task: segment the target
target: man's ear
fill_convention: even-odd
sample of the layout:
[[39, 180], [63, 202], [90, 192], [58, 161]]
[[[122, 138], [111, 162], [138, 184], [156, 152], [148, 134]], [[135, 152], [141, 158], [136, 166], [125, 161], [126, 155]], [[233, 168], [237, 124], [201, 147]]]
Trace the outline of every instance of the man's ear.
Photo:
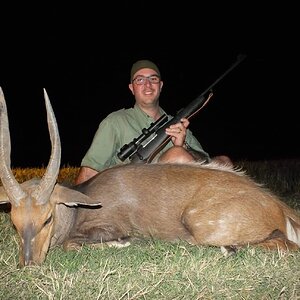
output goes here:
[[134, 95], [134, 91], [132, 83], [131, 82], [128, 86], [132, 94]]
[[162, 89], [163, 85], [163, 81], [160, 81], [160, 92]]

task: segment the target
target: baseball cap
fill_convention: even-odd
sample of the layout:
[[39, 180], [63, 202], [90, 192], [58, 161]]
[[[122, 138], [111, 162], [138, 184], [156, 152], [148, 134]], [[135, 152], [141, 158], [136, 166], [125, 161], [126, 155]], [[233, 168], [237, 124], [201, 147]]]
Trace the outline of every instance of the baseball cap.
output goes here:
[[130, 81], [132, 81], [133, 77], [137, 71], [144, 68], [148, 68], [154, 70], [160, 77], [160, 72], [158, 66], [156, 64], [149, 60], [137, 60], [132, 66], [130, 76]]

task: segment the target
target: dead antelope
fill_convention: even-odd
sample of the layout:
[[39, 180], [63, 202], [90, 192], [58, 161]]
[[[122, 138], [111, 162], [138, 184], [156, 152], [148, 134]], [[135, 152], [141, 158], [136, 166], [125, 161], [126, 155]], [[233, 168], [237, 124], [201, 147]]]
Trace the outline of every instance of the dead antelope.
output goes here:
[[211, 164], [206, 165], [196, 164], [128, 164], [108, 169], [80, 185], [68, 188], [56, 183], [60, 165], [61, 146], [57, 124], [48, 96], [44, 90], [49, 131], [52, 145], [51, 157], [43, 179], [35, 179], [19, 184], [13, 176], [10, 166], [10, 138], [5, 100], [1, 89], [0, 102], [0, 174], [4, 190], [0, 191], [0, 203], [11, 203], [11, 219], [20, 237], [20, 266], [42, 263], [49, 248], [62, 244], [66, 250], [79, 248], [83, 244], [92, 244], [115, 241], [121, 243], [132, 237], [152, 237], [173, 242], [183, 240], [196, 245], [218, 246], [227, 253], [248, 245], [259, 246], [269, 249], [278, 249], [283, 251], [298, 250], [300, 246], [300, 219], [298, 213], [282, 202], [269, 191], [261, 187], [242, 172]]

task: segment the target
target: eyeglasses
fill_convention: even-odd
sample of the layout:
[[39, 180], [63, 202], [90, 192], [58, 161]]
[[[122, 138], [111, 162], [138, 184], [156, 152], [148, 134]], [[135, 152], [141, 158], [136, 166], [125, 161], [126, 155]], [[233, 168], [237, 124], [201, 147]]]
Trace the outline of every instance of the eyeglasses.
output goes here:
[[132, 80], [132, 82], [138, 85], [142, 85], [146, 83], [146, 79], [147, 80], [152, 84], [158, 84], [160, 81], [160, 77], [157, 75], [152, 75], [147, 77], [143, 76], [138, 76]]

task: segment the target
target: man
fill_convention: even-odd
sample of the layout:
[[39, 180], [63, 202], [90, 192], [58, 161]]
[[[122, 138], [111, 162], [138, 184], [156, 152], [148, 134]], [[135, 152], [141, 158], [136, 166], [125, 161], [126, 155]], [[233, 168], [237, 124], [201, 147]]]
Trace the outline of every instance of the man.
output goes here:
[[[160, 106], [159, 99], [163, 86], [159, 69], [156, 64], [148, 60], [139, 60], [133, 64], [131, 70], [129, 88], [135, 99], [134, 107], [127, 109], [122, 109], [111, 113], [101, 122], [95, 134], [91, 145], [81, 163], [81, 167], [78, 176], [75, 181], [75, 184], [82, 183], [95, 175], [102, 170], [121, 163], [128, 163], [129, 159], [122, 162], [117, 155], [122, 147], [141, 135], [142, 129], [147, 128], [154, 122], [160, 118], [165, 112]], [[171, 137], [169, 142], [155, 158], [153, 161], [166, 162], [177, 162], [182, 163], [186, 162], [203, 161], [210, 162], [211, 160], [208, 153], [204, 151], [201, 145], [188, 128], [190, 122], [184, 118], [179, 123], [171, 125], [165, 132]], [[226, 163], [231, 164], [231, 160], [224, 155], [215, 159]]]

